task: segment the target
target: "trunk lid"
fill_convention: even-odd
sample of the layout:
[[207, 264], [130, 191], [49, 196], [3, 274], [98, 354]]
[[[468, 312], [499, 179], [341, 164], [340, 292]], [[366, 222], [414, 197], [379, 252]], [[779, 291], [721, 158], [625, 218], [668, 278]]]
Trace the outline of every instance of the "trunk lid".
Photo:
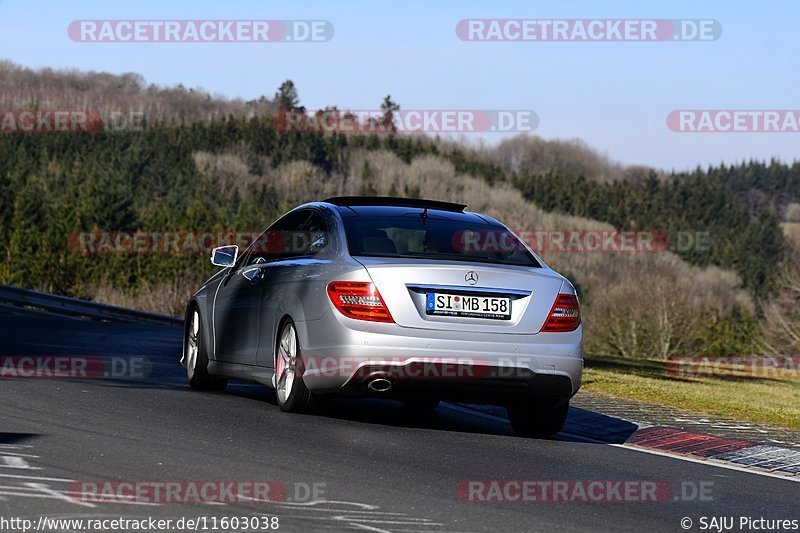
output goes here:
[[[364, 265], [397, 324], [403, 327], [437, 330], [519, 334], [537, 334], [544, 324], [562, 286], [563, 278], [550, 269], [471, 262], [455, 262], [423, 259], [356, 257], [355, 259]], [[482, 318], [454, 316], [431, 315], [426, 312], [427, 293], [510, 298], [510, 319]]]

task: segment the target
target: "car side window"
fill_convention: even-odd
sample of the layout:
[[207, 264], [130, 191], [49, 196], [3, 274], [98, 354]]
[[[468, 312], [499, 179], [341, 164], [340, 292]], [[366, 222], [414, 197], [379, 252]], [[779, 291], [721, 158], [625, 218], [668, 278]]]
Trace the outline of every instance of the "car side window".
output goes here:
[[239, 266], [248, 266], [286, 258], [307, 256], [315, 254], [322, 250], [327, 243], [326, 223], [320, 213], [315, 210], [304, 209], [287, 214], [278, 220], [258, 237], [247, 250], [241, 261]]
[[321, 232], [325, 230], [325, 226], [324, 221], [320, 213], [316, 211], [312, 211], [310, 217], [305, 221], [301, 227], [301, 230], [312, 232]]
[[311, 215], [305, 222], [301, 228], [301, 232], [298, 236], [298, 241], [302, 241], [304, 249], [302, 251], [302, 255], [313, 255], [320, 252], [327, 244], [329, 237], [326, 224], [321, 214], [316, 211], [312, 211]]
[[286, 215], [274, 223], [267, 231], [299, 231], [312, 213], [310, 210], [306, 209], [295, 211]]

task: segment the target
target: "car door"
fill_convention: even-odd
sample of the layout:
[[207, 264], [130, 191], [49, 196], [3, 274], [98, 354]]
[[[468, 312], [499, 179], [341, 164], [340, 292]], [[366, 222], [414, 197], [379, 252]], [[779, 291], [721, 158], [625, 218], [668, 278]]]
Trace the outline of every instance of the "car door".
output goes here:
[[303, 273], [308, 270], [308, 258], [318, 252], [321, 248], [313, 243], [321, 244], [320, 237], [325, 238], [325, 225], [321, 215], [316, 209], [303, 209], [291, 213], [277, 222], [271, 230], [273, 240], [282, 245], [279, 250], [274, 250], [269, 257], [269, 271], [262, 294], [262, 299], [260, 320], [262, 334], [259, 347], [257, 361], [259, 366], [270, 367], [274, 366], [274, 351], [278, 325], [285, 312], [292, 314], [293, 310], [285, 307], [286, 302], [297, 300], [297, 282], [302, 280]]
[[219, 284], [214, 301], [215, 353], [218, 360], [234, 363], [250, 365], [255, 365], [260, 334], [259, 321], [261, 310], [260, 299], [268, 269], [268, 257], [272, 244], [269, 239], [271, 234], [268, 229], [254, 241], [234, 267], [230, 268]]

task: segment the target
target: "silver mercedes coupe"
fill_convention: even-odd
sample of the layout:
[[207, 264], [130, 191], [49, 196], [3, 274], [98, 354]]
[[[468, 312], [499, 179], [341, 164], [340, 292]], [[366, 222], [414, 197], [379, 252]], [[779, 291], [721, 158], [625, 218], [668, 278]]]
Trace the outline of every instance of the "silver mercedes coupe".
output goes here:
[[570, 281], [551, 269], [513, 232], [492, 217], [464, 210], [465, 205], [429, 200], [377, 197], [338, 197], [299, 206], [281, 217], [241, 252], [235, 245], [214, 248], [211, 261], [221, 268], [190, 298], [186, 311], [182, 364], [186, 369], [190, 387], [200, 389], [223, 389], [229, 378], [260, 383], [274, 388], [281, 410], [301, 413], [328, 394], [375, 396], [403, 401], [410, 409], [433, 409], [442, 401], [506, 406], [512, 428], [520, 435], [543, 437], [560, 432], [566, 419], [570, 398], [580, 389], [583, 368], [581, 316], [576, 292]]

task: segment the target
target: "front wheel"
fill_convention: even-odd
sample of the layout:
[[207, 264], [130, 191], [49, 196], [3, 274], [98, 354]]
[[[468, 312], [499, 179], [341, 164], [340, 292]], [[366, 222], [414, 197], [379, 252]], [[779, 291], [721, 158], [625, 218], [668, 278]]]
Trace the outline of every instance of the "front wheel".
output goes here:
[[184, 345], [184, 360], [187, 373], [188, 382], [191, 388], [203, 390], [223, 390], [227, 383], [227, 379], [211, 376], [207, 371], [208, 359], [199, 311], [194, 307], [189, 316], [189, 323], [186, 329]]
[[295, 326], [291, 319], [287, 319], [280, 331], [276, 344], [275, 370], [276, 380], [276, 393], [278, 405], [282, 411], [300, 413], [305, 412], [309, 409], [311, 402], [311, 393], [306, 386], [303, 380], [303, 365]]
[[569, 402], [564, 402], [564, 404], [556, 407], [551, 407], [534, 404], [513, 405], [508, 408], [508, 417], [514, 432], [521, 436], [540, 438], [550, 437], [560, 432], [565, 424], [569, 407]]

